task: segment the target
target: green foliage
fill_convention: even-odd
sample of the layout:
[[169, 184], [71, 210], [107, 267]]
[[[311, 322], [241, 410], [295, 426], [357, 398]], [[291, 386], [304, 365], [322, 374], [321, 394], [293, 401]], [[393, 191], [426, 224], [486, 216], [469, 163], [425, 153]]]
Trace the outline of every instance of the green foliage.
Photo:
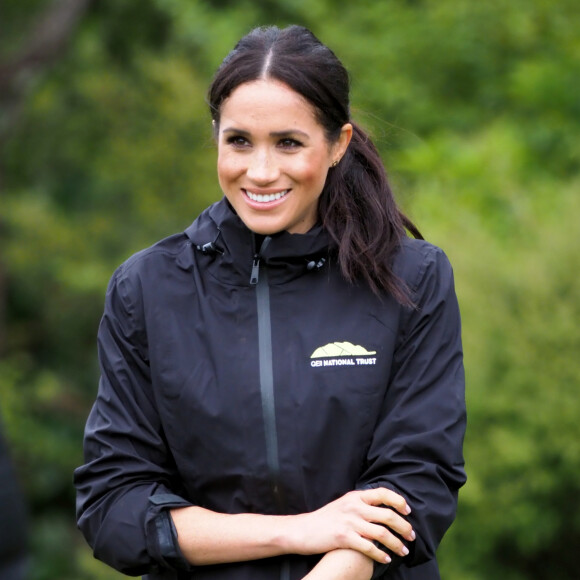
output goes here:
[[[575, 578], [576, 566], [570, 547], [580, 538], [580, 518], [573, 500], [578, 491], [576, 475], [580, 462], [577, 386], [580, 374], [576, 358], [579, 347], [580, 282], [574, 273], [580, 265], [577, 236], [573, 241], [580, 205], [577, 195], [579, 179], [563, 184], [554, 196], [554, 182], [517, 176], [521, 156], [502, 128], [492, 128], [459, 149], [443, 139], [406, 154], [402, 166], [420, 176], [412, 203], [414, 217], [428, 228], [423, 233], [446, 249], [454, 265], [463, 318], [469, 418], [466, 452], [469, 481], [462, 493], [458, 519], [440, 551], [445, 577], [478, 579], [499, 575], [516, 580], [552, 578], [556, 569], [560, 578]], [[490, 152], [511, 150], [516, 153], [491, 164]], [[489, 171], [485, 180], [476, 178], [478, 163]], [[435, 173], [445, 158], [445, 171]]]
[[[446, 250], [454, 266], [463, 318], [469, 417], [466, 454], [469, 482], [460, 494], [460, 513], [439, 551], [445, 580], [576, 578], [573, 547], [580, 541], [580, 511], [577, 506], [580, 443], [577, 352], [580, 346], [580, 261], [578, 228], [580, 172], [580, 101], [577, 97], [580, 59], [576, 0], [529, 0], [474, 2], [467, 0], [401, 0], [337, 3], [332, 0], [219, 0], [121, 0], [93, 3], [63, 58], [51, 70], [36, 73], [11, 133], [2, 145], [1, 192], [0, 299], [0, 394], [2, 412], [29, 503], [33, 525], [33, 579], [108, 580], [120, 576], [94, 560], [75, 529], [71, 472], [81, 461], [82, 428], [96, 390], [95, 336], [107, 281], [116, 265], [135, 251], [187, 226], [202, 209], [221, 195], [215, 176], [215, 154], [204, 96], [213, 71], [238, 38], [256, 24], [306, 24], [336, 51], [352, 72], [354, 117], [372, 131], [388, 166], [399, 197], [426, 237]], [[29, 0], [4, 6], [0, 47], [7, 59], [20, 48], [28, 26], [49, 1]]]

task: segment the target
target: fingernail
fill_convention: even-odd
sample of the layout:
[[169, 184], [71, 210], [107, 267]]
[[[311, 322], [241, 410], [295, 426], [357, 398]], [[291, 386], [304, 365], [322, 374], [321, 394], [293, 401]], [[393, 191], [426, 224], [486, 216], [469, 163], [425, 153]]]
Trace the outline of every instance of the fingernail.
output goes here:
[[391, 558], [387, 553], [385, 556], [385, 563], [391, 563]]
[[406, 509], [405, 511], [406, 515], [410, 514], [411, 513], [411, 509], [409, 505], [406, 505]]
[[404, 546], [402, 549], [402, 554], [405, 556], [409, 554], [409, 552], [408, 548]]
[[410, 537], [411, 541], [412, 541], [416, 539], [416, 535], [414, 531], [415, 530], [413, 530], [410, 535]]

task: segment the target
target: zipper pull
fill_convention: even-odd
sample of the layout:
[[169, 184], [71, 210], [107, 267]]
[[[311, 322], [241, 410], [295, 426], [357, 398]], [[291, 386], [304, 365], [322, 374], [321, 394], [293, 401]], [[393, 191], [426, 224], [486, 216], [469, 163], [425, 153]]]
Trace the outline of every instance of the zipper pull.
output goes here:
[[255, 254], [253, 260], [250, 280], [250, 284], [253, 285], [257, 285], [259, 278], [260, 255], [259, 254]]
[[[255, 253], [253, 258], [251, 275], [250, 280], [250, 285], [257, 285], [259, 278], [259, 271], [260, 261], [263, 253], [270, 243], [272, 238], [269, 236], [265, 236], [260, 246], [259, 250]], [[255, 252], [256, 240], [254, 236], [254, 250]]]

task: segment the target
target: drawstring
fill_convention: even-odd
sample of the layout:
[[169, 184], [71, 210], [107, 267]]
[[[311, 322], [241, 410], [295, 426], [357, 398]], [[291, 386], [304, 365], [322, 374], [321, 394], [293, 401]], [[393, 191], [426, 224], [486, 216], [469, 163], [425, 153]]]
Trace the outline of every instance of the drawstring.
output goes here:
[[[205, 255], [223, 255], [224, 251], [217, 243], [221, 235], [221, 230], [218, 229], [218, 233], [213, 241], [201, 244], [195, 246], [198, 251]], [[250, 284], [257, 284], [259, 265], [263, 252], [269, 244], [271, 238], [267, 235], [262, 242], [260, 249], [255, 254], [253, 258], [253, 263], [251, 280]], [[310, 260], [306, 260], [306, 271], [320, 271], [326, 264], [326, 258], [322, 257], [322, 258]]]
[[317, 271], [321, 270], [324, 266], [326, 261], [326, 258], [321, 258], [317, 261], [313, 260], [312, 261], [308, 261], [306, 265], [306, 269], [309, 271], [315, 270]]
[[221, 230], [218, 229], [217, 235], [214, 241], [201, 245], [196, 245], [196, 249], [207, 255], [208, 254], [213, 255], [217, 254], [222, 255], [224, 254], [224, 250], [218, 246], [216, 244], [221, 234]]

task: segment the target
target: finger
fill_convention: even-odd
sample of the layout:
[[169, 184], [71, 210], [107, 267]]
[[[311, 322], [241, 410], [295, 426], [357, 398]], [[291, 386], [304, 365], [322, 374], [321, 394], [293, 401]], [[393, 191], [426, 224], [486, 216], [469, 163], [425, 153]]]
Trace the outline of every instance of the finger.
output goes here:
[[409, 522], [390, 507], [374, 506], [367, 505], [358, 512], [360, 517], [367, 522], [381, 524], [388, 527], [401, 536], [409, 541], [415, 540], [415, 534], [412, 526]]
[[387, 488], [376, 488], [374, 489], [365, 490], [361, 492], [361, 499], [371, 505], [384, 505], [392, 507], [402, 514], [407, 515], [411, 513], [411, 509], [404, 497]]
[[408, 521], [393, 510], [388, 508], [380, 507], [378, 508], [373, 508], [373, 517], [367, 520], [371, 522], [382, 524], [409, 541], [414, 541], [416, 536], [412, 526]]
[[379, 525], [370, 523], [365, 525], [361, 531], [361, 535], [368, 539], [378, 542], [399, 556], [404, 557], [409, 554], [409, 550], [401, 540], [392, 533], [389, 529]]
[[390, 563], [392, 560], [389, 554], [388, 554], [378, 547], [370, 540], [358, 534], [354, 534], [348, 547], [358, 551], [372, 559], [380, 563]]

